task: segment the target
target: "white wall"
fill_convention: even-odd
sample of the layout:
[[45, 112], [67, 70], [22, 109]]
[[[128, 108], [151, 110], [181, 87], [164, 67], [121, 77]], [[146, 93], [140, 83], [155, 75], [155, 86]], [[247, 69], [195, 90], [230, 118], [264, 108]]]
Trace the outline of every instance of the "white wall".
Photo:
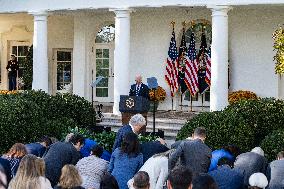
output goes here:
[[231, 11], [229, 15], [230, 55], [230, 72], [231, 90], [233, 91], [242, 89], [243, 90], [249, 90], [254, 92], [261, 97], [278, 97], [278, 77], [274, 72], [274, 66], [273, 57], [275, 53], [273, 50], [273, 43], [272, 34], [279, 24], [283, 24], [284, 15], [283, 14], [283, 7], [267, 7], [266, 9], [262, 8], [256, 9], [239, 9], [237, 8]]

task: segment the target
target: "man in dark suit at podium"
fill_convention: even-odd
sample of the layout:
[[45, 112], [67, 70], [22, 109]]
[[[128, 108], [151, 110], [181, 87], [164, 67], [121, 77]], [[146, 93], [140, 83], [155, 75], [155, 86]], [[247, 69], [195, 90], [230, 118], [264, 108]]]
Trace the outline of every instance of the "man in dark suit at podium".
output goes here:
[[137, 75], [135, 79], [136, 83], [132, 85], [131, 86], [129, 94], [129, 96], [142, 96], [148, 99], [149, 99], [149, 90], [148, 86], [142, 83], [142, 77], [141, 75]]

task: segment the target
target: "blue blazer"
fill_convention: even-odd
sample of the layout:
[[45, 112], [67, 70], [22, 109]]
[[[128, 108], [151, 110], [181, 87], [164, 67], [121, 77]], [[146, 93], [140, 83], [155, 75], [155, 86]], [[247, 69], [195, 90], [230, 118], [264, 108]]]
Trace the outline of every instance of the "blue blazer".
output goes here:
[[117, 134], [116, 135], [115, 141], [113, 147], [112, 151], [113, 153], [115, 149], [121, 146], [121, 144], [125, 135], [131, 132], [133, 132], [131, 127], [130, 125], [126, 125], [124, 126], [118, 130]]

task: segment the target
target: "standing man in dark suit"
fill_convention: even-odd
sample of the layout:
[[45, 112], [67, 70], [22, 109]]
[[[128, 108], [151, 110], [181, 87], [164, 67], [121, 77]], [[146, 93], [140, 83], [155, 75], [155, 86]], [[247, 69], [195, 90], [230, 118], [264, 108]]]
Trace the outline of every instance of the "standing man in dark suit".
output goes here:
[[135, 79], [136, 83], [132, 85], [131, 86], [129, 93], [129, 96], [142, 96], [149, 99], [149, 90], [148, 86], [142, 83], [142, 77], [141, 75], [137, 75]]
[[201, 127], [199, 127], [194, 130], [193, 139], [194, 140], [186, 140], [181, 143], [177, 148], [176, 150], [172, 155], [169, 160], [169, 169], [173, 169], [176, 165], [179, 159], [182, 166], [184, 166], [192, 170], [194, 176], [198, 175], [200, 173], [207, 173], [210, 165], [211, 159], [211, 149], [205, 144], [204, 143], [206, 137], [206, 133], [205, 128]]
[[7, 65], [6, 68], [8, 72], [9, 86], [9, 91], [15, 90], [17, 89], [17, 85], [16, 81], [18, 73], [19, 67], [19, 65], [14, 54], [11, 55], [11, 60], [9, 60]]
[[119, 129], [116, 135], [116, 136], [112, 151], [114, 151], [116, 148], [121, 147], [121, 144], [125, 135], [132, 132], [138, 135], [139, 134], [140, 134], [142, 128], [146, 125], [146, 121], [144, 117], [140, 114], [134, 114], [136, 115], [132, 116], [130, 120], [128, 125], [124, 125], [123, 127]]

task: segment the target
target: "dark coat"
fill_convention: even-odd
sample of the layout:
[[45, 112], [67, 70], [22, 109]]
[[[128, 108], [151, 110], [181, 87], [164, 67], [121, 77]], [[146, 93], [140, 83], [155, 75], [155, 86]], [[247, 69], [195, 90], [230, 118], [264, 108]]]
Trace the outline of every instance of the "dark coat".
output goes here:
[[17, 72], [19, 69], [19, 65], [17, 61], [15, 60], [16, 61], [9, 60], [7, 65], [6, 67], [7, 71], [9, 69], [11, 69], [11, 71], [8, 71], [8, 77], [17, 77]]
[[42, 145], [39, 143], [29, 143], [31, 144], [26, 144], [25, 146], [27, 150], [28, 154], [32, 154], [38, 157], [42, 157], [44, 154], [46, 150], [46, 147]]
[[117, 134], [116, 135], [115, 141], [113, 147], [112, 151], [113, 153], [115, 149], [121, 146], [121, 144], [125, 135], [129, 133], [133, 132], [131, 127], [130, 125], [126, 125], [124, 126], [118, 130]]
[[199, 139], [197, 139], [193, 140], [183, 141], [172, 155], [169, 160], [169, 169], [173, 169], [174, 167], [177, 163], [180, 158], [180, 164], [192, 170], [193, 174], [196, 175], [200, 173], [207, 173], [210, 165], [211, 153], [212, 152], [210, 148]]
[[265, 157], [253, 152], [245, 152], [247, 153], [243, 153], [236, 157], [235, 164], [234, 162], [234, 167], [244, 171], [244, 182], [245, 186], [248, 186], [249, 183], [248, 182], [250, 176], [254, 173], [260, 172], [265, 174], [267, 165], [267, 161]]
[[267, 168], [267, 178], [269, 182], [268, 188], [266, 189], [283, 189], [284, 187], [284, 176], [283, 172], [284, 168], [284, 161], [283, 159], [281, 160], [276, 160], [271, 162]]
[[217, 184], [219, 189], [243, 189], [243, 182], [244, 176], [242, 171], [237, 169], [232, 169], [227, 165], [223, 165], [225, 166], [218, 167], [216, 170], [209, 172], [209, 175], [214, 179]]
[[[70, 189], [85, 189], [85, 188], [81, 186], [76, 186], [78, 187], [67, 188]], [[55, 186], [54, 189], [64, 189], [66, 188], [62, 188], [61, 186]]]
[[80, 158], [80, 154], [73, 145], [72, 143], [66, 142], [58, 142], [56, 143], [51, 145], [47, 152], [44, 156], [43, 159], [45, 160], [46, 166], [46, 176], [50, 181], [52, 186], [55, 186], [58, 182], [61, 174], [61, 170], [65, 164], [71, 164], [76, 165], [76, 164]]
[[10, 162], [8, 160], [1, 157], [0, 158], [0, 164], [3, 168], [5, 172], [7, 179], [7, 185], [8, 185], [12, 178], [11, 174], [12, 175], [11, 171]]
[[162, 144], [158, 141], [149, 141], [151, 142], [146, 142], [141, 144], [140, 146], [141, 148], [141, 152], [143, 155], [143, 163], [144, 163], [151, 157], [156, 154], [168, 151], [170, 149], [166, 147], [166, 146]]
[[142, 96], [148, 99], [149, 99], [149, 90], [148, 86], [142, 83], [141, 82], [141, 86], [138, 92], [136, 89], [136, 84], [131, 85], [131, 87], [129, 92], [129, 96]]

